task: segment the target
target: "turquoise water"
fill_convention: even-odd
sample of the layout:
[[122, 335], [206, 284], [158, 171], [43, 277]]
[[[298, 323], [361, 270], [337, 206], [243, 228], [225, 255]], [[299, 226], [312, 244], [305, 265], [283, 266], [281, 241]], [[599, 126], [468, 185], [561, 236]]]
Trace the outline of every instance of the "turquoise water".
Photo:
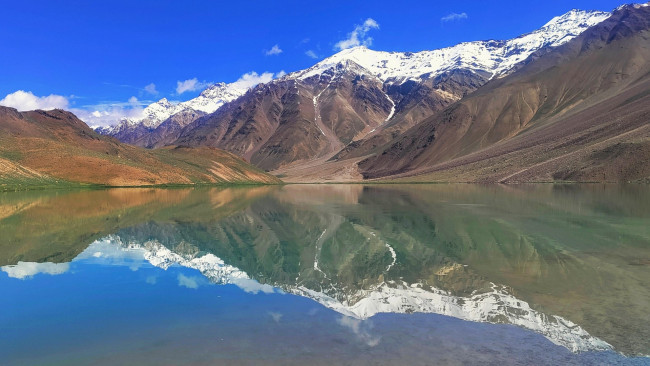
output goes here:
[[280, 187], [189, 189], [121, 189], [96, 191], [7, 193], [0, 197], [0, 364], [15, 365], [126, 364], [143, 365], [176, 364], [199, 365], [228, 364], [617, 364], [650, 365], [650, 306], [650, 188], [645, 186], [559, 185], [488, 186], [468, 185], [292, 185]]

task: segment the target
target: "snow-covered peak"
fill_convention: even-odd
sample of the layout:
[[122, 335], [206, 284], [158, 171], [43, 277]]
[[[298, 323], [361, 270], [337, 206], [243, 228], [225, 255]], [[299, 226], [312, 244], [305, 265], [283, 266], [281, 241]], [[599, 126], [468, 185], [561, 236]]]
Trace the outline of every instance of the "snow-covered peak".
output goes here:
[[182, 108], [181, 110], [187, 109], [189, 108], [207, 113], [213, 113], [224, 104], [234, 100], [245, 94], [248, 88], [242, 87], [239, 83], [235, 82], [230, 84], [222, 83], [213, 84], [200, 93], [198, 97], [179, 104]]
[[362, 46], [344, 50], [320, 62], [311, 68], [290, 74], [292, 78], [304, 79], [320, 74], [338, 64], [347, 60], [355, 62], [383, 81], [402, 81], [408, 79], [418, 79], [424, 75], [435, 76], [454, 69], [466, 69], [488, 73], [493, 77], [507, 73], [518, 63], [524, 60], [534, 52], [545, 47], [555, 47], [563, 44], [576, 37], [588, 28], [601, 22], [610, 16], [609, 12], [572, 10], [565, 14], [554, 18], [538, 30], [507, 41], [498, 41], [494, 40], [467, 42], [451, 47], [430, 51], [415, 52], [394, 52], [374, 51]]
[[172, 103], [168, 99], [164, 98], [146, 107], [139, 118], [122, 118], [115, 127], [98, 129], [97, 131], [103, 134], [112, 134], [141, 125], [150, 129], [156, 128], [163, 122], [172, 116], [182, 112], [190, 110], [199, 111], [206, 113], [213, 113], [224, 104], [234, 100], [246, 93], [248, 86], [244, 85], [240, 82], [234, 82], [229, 84], [223, 83], [217, 83], [210, 86], [201, 92], [199, 96], [185, 102], [177, 103]]
[[147, 127], [155, 127], [161, 123], [170, 116], [175, 113], [179, 111], [178, 106], [171, 103], [165, 97], [157, 102], [153, 103], [146, 107], [143, 111], [143, 117], [140, 121]]
[[212, 85], [208, 87], [200, 93], [200, 96], [211, 98], [219, 97], [223, 90], [227, 88], [228, 84], [221, 82]]
[[637, 9], [650, 6], [650, 0], [649, 2], [643, 3], [633, 3], [620, 5], [620, 6], [616, 8], [616, 10], [620, 10], [630, 7]]

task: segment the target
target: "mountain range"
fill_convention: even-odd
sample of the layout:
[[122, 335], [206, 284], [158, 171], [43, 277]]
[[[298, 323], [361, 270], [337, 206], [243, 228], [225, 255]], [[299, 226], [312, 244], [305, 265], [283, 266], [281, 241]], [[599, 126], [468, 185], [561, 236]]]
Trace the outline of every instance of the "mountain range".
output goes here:
[[290, 182], [355, 181], [370, 179], [417, 181], [519, 182], [524, 181], [614, 181], [647, 180], [650, 175], [647, 106], [649, 62], [648, 39], [650, 8], [646, 5], [624, 5], [611, 12], [573, 10], [554, 18], [538, 30], [512, 39], [469, 42], [443, 49], [413, 53], [374, 51], [362, 46], [341, 51], [311, 67], [247, 89], [235, 84], [214, 84], [192, 100], [174, 105], [164, 99], [147, 107], [142, 120], [123, 120], [113, 127], [97, 130], [127, 143], [154, 149], [170, 146], [210, 146], [233, 152], [256, 166]]
[[378, 52], [363, 46], [346, 49], [303, 70], [277, 75], [276, 79], [252, 86], [248, 81], [212, 84], [195, 98], [178, 104], [164, 98], [146, 107], [140, 118], [119, 120], [114, 126], [91, 129], [71, 113], [59, 110], [23, 112], [0, 106], [0, 187], [73, 184], [128, 185], [302, 182], [343, 182], [371, 180], [398, 182], [500, 182], [505, 183], [565, 181], [590, 182], [650, 182], [650, 6], [634, 4], [621, 6], [611, 12], [573, 10], [556, 17], [537, 30], [512, 39], [468, 42], [442, 49], [417, 52]]

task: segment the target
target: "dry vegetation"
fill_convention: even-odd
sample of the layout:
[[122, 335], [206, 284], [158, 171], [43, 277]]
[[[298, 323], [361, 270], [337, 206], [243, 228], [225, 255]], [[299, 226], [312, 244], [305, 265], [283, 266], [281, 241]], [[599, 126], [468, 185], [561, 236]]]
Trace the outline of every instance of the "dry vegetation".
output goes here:
[[20, 113], [13, 109], [0, 107], [0, 185], [6, 189], [42, 186], [80, 184], [114, 186], [215, 184], [277, 184], [279, 180], [248, 164], [234, 155], [214, 148], [199, 148], [169, 147], [158, 150], [148, 150], [120, 143], [114, 139], [98, 135], [70, 113], [59, 110], [49, 111], [36, 111]]

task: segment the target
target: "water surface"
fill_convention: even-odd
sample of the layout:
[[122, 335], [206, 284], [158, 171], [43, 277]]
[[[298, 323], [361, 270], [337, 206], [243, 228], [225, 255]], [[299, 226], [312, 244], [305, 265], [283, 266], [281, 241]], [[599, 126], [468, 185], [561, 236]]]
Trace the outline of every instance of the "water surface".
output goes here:
[[280, 187], [181, 189], [117, 189], [96, 191], [7, 193], [0, 195], [0, 363], [11, 365], [132, 364], [432, 364], [650, 364], [650, 313], [650, 188], [645, 186], [557, 185], [488, 186], [468, 185], [291, 185]]

